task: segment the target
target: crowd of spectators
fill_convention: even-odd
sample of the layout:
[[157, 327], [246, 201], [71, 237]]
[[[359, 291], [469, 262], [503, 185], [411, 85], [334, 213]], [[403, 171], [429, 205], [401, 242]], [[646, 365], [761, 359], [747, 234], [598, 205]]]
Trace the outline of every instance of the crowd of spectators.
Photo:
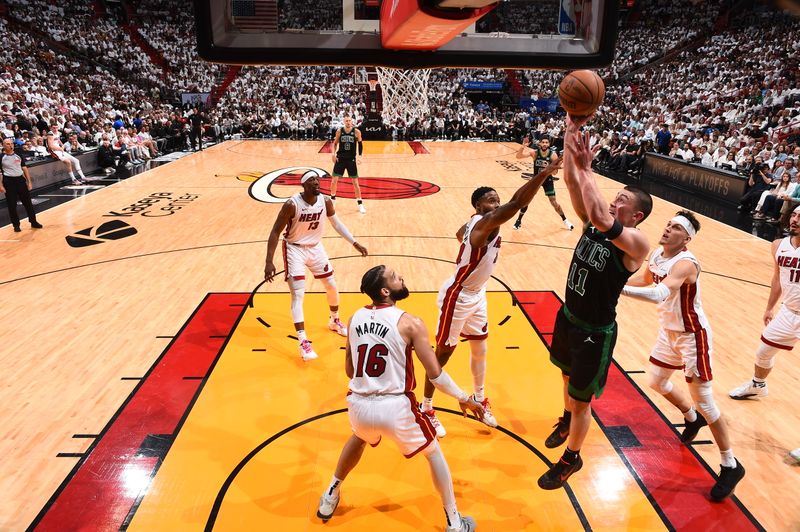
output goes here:
[[156, 3], [146, 3], [137, 6], [137, 16], [142, 22], [136, 26], [139, 32], [149, 44], [162, 55], [169, 65], [169, 72], [166, 81], [172, 88], [182, 92], [208, 92], [223, 78], [226, 67], [213, 63], [204, 62], [198, 56], [195, 44], [193, 8], [191, 2], [184, 0], [170, 2], [170, 11], [166, 11]]
[[[607, 73], [607, 97], [592, 124], [595, 142], [601, 142], [598, 168], [624, 172], [639, 170], [643, 154], [649, 150], [750, 175], [765, 138], [772, 141], [776, 153], [794, 154], [798, 122], [800, 27], [797, 20], [770, 10], [747, 11], [743, 17], [734, 17], [728, 30], [716, 32], [700, 46], [682, 51], [674, 60], [624, 76], [653, 53], [675, 48], [712, 28], [723, 3], [644, 1], [638, 23], [627, 22], [618, 44], [617, 60]], [[56, 124], [66, 144], [71, 133], [84, 148], [102, 145], [104, 135], [120, 157], [118, 132], [124, 128], [130, 138], [146, 133], [141, 140], [148, 149], [134, 148], [130, 163], [153, 156], [159, 148], [148, 139], [162, 139], [160, 149], [183, 149], [189, 146], [189, 111], [165, 95], [172, 89], [206, 93], [219, 83], [226, 68], [201, 62], [195, 53], [191, 4], [183, 0], [165, 10], [163, 2], [144, 0], [135, 4], [134, 23], [143, 37], [166, 59], [171, 72], [167, 77], [128, 36], [115, 16], [98, 14], [86, 5], [56, 5], [46, 0], [7, 0], [14, 27], [0, 17], [0, 32], [7, 36], [0, 54], [4, 67], [0, 84], [3, 126], [31, 153], [45, 155], [42, 132]], [[370, 96], [367, 87], [357, 84], [352, 67], [273, 67], [244, 67], [215, 106], [202, 115], [208, 137], [328, 139], [348, 113], [358, 122], [366, 117]], [[408, 124], [397, 116], [385, 125], [396, 138], [520, 140], [523, 135], [559, 137], [564, 128], [564, 116], [518, 107], [506, 98], [477, 95], [464, 87], [465, 81], [509, 81], [506, 71], [489, 69], [433, 69], [428, 84], [429, 114]], [[518, 71], [516, 77], [533, 98], [555, 97], [561, 71]], [[523, 3], [511, 1], [499, 6], [525, 19]], [[547, 2], [535, 9], [558, 8], [558, 2]], [[764, 160], [774, 174], [776, 162], [767, 156]], [[544, 24], [550, 17], [529, 17]]]
[[71, 48], [92, 61], [108, 67], [119, 77], [123, 79], [145, 81], [153, 87], [162, 83], [162, 72], [119, 26], [115, 21], [107, 17], [96, 17], [90, 3], [68, 2], [56, 4], [47, 0], [7, 0], [11, 14], [14, 18], [27, 24], [32, 27], [46, 31], [50, 38]]
[[492, 11], [476, 23], [476, 32], [481, 33], [523, 33], [536, 35], [541, 34], [558, 34], [558, 28], [560, 0], [547, 0], [532, 2], [525, 0], [508, 0], [502, 2]]
[[339, 0], [319, 0], [312, 5], [301, 2], [297, 2], [290, 0], [278, 0], [278, 31], [295, 30], [342, 30], [343, 24], [343, 2]]

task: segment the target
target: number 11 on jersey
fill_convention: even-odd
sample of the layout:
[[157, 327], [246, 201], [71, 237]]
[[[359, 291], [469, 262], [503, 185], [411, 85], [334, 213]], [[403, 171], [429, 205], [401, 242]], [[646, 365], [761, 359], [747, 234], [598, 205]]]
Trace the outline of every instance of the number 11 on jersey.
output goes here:
[[567, 281], [568, 288], [574, 291], [578, 294], [582, 296], [585, 294], [585, 283], [588, 276], [588, 270], [584, 268], [577, 269], [577, 263], [572, 263]]

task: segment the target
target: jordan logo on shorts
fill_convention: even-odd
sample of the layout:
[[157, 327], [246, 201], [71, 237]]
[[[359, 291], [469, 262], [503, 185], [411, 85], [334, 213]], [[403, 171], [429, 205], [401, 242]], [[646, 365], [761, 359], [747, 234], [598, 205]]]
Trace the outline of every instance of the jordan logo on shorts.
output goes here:
[[590, 338], [592, 337], [587, 337], [584, 341], [584, 343], [593, 343], [594, 345], [594, 341]]

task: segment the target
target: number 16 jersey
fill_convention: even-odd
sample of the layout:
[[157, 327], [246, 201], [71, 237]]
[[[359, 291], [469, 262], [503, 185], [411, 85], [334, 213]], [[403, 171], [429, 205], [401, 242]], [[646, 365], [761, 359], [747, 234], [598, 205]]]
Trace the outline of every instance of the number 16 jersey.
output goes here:
[[362, 395], [391, 394], [400, 394], [413, 391], [415, 383], [412, 349], [399, 334], [398, 323], [404, 311], [392, 305], [370, 305], [356, 311], [350, 321], [348, 329], [348, 339], [353, 365], [353, 375], [349, 387], [352, 392]]

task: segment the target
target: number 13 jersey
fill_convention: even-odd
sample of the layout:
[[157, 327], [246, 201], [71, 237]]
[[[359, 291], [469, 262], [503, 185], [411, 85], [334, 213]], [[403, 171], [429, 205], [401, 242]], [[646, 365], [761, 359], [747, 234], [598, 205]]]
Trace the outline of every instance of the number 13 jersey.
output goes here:
[[362, 395], [389, 394], [401, 394], [412, 391], [416, 385], [414, 374], [413, 356], [411, 346], [406, 343], [399, 333], [398, 323], [404, 311], [392, 305], [370, 305], [356, 311], [351, 319], [348, 329], [348, 339], [353, 365], [353, 375], [349, 387], [352, 392]]
[[290, 197], [290, 201], [294, 203], [295, 207], [295, 215], [289, 222], [285, 231], [284, 238], [288, 243], [302, 245], [314, 245], [320, 242], [323, 234], [322, 219], [325, 215], [326, 210], [325, 203], [325, 195], [319, 194], [315, 203], [310, 205], [304, 200], [300, 192]]

